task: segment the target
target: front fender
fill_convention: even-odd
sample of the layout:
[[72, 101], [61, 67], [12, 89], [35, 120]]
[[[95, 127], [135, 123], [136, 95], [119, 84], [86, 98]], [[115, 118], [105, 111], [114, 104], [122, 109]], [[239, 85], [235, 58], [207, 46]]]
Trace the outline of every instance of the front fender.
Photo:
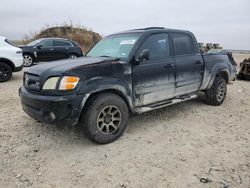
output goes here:
[[84, 94], [85, 97], [83, 98], [82, 107], [83, 109], [84, 107], [86, 102], [91, 95], [101, 92], [110, 91], [115, 91], [124, 99], [125, 99], [131, 109], [133, 108], [132, 95], [132, 89], [131, 91], [132, 86], [128, 84], [124, 81], [120, 80], [116, 78], [108, 78], [101, 77], [97, 78], [94, 78], [85, 82], [83, 82], [80, 86], [80, 90], [77, 92], [80, 94]]
[[5, 58], [1, 58], [0, 56], [0, 62], [2, 62], [7, 64], [12, 68], [13, 72], [15, 68], [15, 64], [10, 60]]

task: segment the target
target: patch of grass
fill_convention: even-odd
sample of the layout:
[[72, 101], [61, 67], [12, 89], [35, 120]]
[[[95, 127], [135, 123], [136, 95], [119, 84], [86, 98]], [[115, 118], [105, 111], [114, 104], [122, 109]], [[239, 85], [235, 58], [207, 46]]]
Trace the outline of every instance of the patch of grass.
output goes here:
[[26, 44], [34, 40], [41, 38], [55, 37], [71, 39], [79, 44], [84, 52], [86, 52], [94, 45], [99, 41], [102, 39], [101, 35], [97, 33], [92, 31], [92, 30], [82, 26], [74, 25], [71, 23], [65, 23], [61, 25], [51, 26], [47, 25], [43, 28], [39, 31], [41, 32], [28, 35], [25, 36], [22, 42], [24, 44]]

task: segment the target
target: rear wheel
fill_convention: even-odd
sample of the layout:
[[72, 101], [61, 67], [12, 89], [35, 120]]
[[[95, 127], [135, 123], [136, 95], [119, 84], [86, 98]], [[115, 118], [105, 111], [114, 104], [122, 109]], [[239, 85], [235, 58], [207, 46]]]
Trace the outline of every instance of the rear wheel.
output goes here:
[[24, 54], [23, 57], [23, 64], [25, 67], [29, 67], [33, 65], [33, 61], [34, 61], [32, 56], [27, 54]]
[[0, 62], [0, 82], [5, 82], [9, 80], [12, 76], [12, 70], [10, 66], [8, 64]]
[[86, 109], [83, 113], [80, 124], [83, 128], [85, 134], [93, 141], [100, 144], [107, 144], [112, 142], [118, 139], [123, 133], [126, 129], [129, 115], [129, 113], [127, 105], [122, 98], [115, 94], [108, 93], [106, 94], [99, 94], [96, 98], [89, 102]]
[[77, 57], [78, 56], [74, 54], [70, 54], [69, 57], [69, 59], [76, 59]]
[[225, 79], [220, 76], [217, 76], [215, 79], [213, 84], [211, 88], [207, 90], [206, 91], [206, 95], [207, 103], [211, 105], [217, 106], [221, 105], [224, 101], [226, 97], [227, 91], [227, 84], [225, 80]]

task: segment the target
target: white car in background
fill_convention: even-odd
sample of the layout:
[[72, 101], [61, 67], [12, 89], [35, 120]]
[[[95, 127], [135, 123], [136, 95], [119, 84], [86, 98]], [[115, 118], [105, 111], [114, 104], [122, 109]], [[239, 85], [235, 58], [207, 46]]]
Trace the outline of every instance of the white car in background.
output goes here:
[[5, 38], [0, 36], [0, 82], [4, 82], [9, 80], [12, 76], [12, 72], [17, 72], [22, 70], [23, 66], [23, 61], [22, 50], [14, 45]]

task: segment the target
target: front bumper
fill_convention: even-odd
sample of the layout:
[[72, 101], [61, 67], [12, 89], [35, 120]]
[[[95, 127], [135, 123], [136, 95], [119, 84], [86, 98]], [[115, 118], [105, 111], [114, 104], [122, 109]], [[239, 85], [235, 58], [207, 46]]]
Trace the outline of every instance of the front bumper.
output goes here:
[[22, 86], [19, 90], [19, 97], [20, 95], [23, 110], [29, 115], [35, 119], [41, 122], [47, 123], [51, 123], [61, 125], [74, 125], [78, 123], [82, 108], [82, 103], [84, 96], [82, 95], [75, 95], [53, 96], [49, 96], [34, 94], [28, 91], [23, 87]]

